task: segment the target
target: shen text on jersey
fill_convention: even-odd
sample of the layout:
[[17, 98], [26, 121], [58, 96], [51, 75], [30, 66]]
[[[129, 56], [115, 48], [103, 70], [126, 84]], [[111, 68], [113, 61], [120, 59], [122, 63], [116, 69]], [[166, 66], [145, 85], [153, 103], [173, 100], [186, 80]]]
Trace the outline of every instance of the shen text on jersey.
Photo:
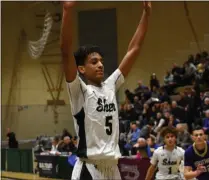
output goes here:
[[165, 158], [164, 160], [163, 158], [163, 163], [161, 164], [166, 165], [176, 165], [177, 163], [177, 161], [169, 161], [169, 160]]
[[114, 103], [108, 103], [110, 104], [106, 103], [106, 99], [103, 99], [103, 100], [100, 98], [99, 97], [97, 103], [98, 105], [96, 109], [98, 112], [103, 112], [101, 111], [108, 112], [116, 111], [116, 108]]

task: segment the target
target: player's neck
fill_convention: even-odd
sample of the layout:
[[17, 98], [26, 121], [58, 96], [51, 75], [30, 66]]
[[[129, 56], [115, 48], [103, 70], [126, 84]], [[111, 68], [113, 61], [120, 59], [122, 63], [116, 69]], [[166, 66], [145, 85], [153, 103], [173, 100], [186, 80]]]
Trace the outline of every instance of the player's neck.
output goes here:
[[175, 145], [170, 146], [166, 145], [165, 144], [165, 149], [169, 151], [173, 151], [175, 147]]
[[199, 144], [194, 144], [196, 149], [200, 151], [205, 149], [206, 146], [206, 142]]
[[89, 80], [87, 81], [88, 85], [90, 85], [98, 87], [102, 87], [102, 83], [100, 82], [96, 83], [98, 82], [94, 82]]
[[208, 151], [208, 147], [206, 142], [199, 144], [195, 144], [194, 142], [193, 147], [195, 154], [196, 154], [201, 157], [205, 157]]

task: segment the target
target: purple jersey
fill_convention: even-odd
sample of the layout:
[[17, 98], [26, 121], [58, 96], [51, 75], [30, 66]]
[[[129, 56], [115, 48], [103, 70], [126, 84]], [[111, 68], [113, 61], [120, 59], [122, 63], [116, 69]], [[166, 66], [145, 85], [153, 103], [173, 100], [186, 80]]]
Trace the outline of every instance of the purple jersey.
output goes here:
[[203, 157], [200, 156], [196, 154], [193, 148], [193, 146], [190, 146], [185, 152], [184, 166], [188, 166], [192, 167], [193, 171], [195, 171], [198, 165], [201, 164], [206, 167], [206, 172], [203, 173], [197, 177], [195, 177], [199, 180], [209, 180], [209, 140], [207, 143], [208, 148], [207, 148], [208, 150], [205, 156]]

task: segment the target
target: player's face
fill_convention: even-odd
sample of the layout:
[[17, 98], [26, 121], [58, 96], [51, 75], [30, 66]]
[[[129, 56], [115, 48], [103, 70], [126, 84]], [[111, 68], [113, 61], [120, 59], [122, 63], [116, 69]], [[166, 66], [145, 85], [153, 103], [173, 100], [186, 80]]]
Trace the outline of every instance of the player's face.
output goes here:
[[104, 77], [104, 71], [103, 60], [101, 56], [97, 53], [93, 53], [89, 54], [86, 61], [84, 66], [84, 70], [83, 73], [86, 78], [91, 82], [96, 83], [96, 84], [101, 83]]
[[168, 133], [165, 137], [164, 140], [166, 145], [169, 146], [175, 146], [176, 144], [176, 137], [172, 134]]
[[206, 138], [203, 130], [195, 130], [192, 135], [192, 138], [196, 145], [204, 143], [204, 142]]

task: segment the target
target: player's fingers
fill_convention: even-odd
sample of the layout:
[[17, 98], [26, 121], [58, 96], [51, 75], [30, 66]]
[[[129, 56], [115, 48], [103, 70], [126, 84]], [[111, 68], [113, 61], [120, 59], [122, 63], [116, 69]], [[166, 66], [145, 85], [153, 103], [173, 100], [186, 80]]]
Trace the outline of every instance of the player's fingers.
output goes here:
[[202, 167], [204, 165], [200, 164], [196, 167]]
[[151, 1], [143, 1], [144, 6], [147, 7], [151, 7]]
[[197, 169], [203, 171], [201, 170], [205, 170], [205, 166], [204, 166], [201, 164], [197, 166]]

